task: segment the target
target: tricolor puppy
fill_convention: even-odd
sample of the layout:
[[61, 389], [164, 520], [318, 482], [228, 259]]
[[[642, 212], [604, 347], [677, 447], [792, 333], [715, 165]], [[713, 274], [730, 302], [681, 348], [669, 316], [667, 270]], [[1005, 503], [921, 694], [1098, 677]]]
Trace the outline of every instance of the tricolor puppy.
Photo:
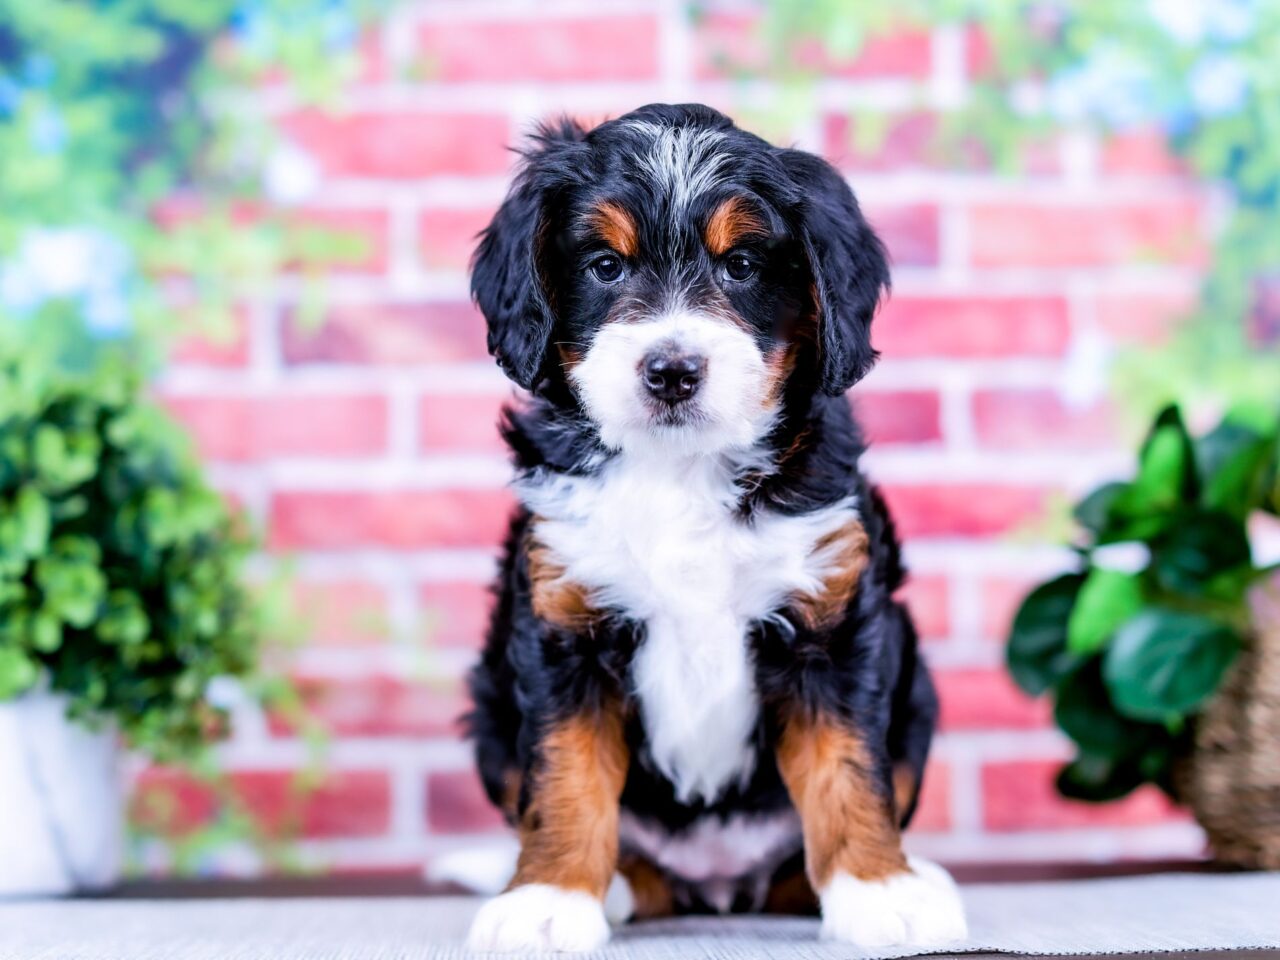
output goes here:
[[479, 950], [587, 950], [605, 942], [613, 921], [693, 911], [821, 910], [824, 935], [863, 946], [942, 943], [966, 934], [961, 904], [944, 870], [904, 856], [899, 836], [915, 808], [936, 714], [936, 698], [908, 614], [893, 597], [903, 578], [894, 531], [879, 495], [858, 470], [862, 445], [844, 393], [875, 361], [868, 328], [889, 278], [884, 252], [838, 172], [811, 154], [773, 147], [707, 107], [651, 105], [587, 131], [566, 122], [537, 134], [508, 197], [481, 238], [472, 289], [489, 326], [489, 347], [509, 376], [533, 395], [526, 408], [508, 411], [504, 433], [514, 456], [520, 505], [511, 524], [487, 646], [471, 678], [470, 728], [485, 789], [519, 831], [522, 848], [514, 881], [474, 921], [469, 943]]

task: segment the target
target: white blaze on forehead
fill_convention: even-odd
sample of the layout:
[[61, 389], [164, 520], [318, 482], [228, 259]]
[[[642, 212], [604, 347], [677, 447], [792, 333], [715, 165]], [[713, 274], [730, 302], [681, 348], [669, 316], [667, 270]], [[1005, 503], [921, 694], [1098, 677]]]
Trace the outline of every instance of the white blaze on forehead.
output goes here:
[[[688, 452], [711, 452], [752, 446], [766, 433], [776, 410], [761, 400], [767, 396], [768, 366], [758, 345], [748, 332], [726, 319], [700, 312], [676, 311], [638, 322], [616, 321], [605, 324], [596, 335], [581, 362], [571, 369], [570, 377], [590, 418], [599, 426], [602, 443], [615, 450], [658, 442], [687, 448]], [[641, 368], [646, 357], [661, 346], [704, 358], [704, 377], [695, 396], [682, 404], [688, 421], [676, 427], [656, 424], [653, 406], [644, 386]]]
[[720, 150], [725, 135], [720, 131], [689, 127], [667, 126], [636, 120], [628, 125], [652, 138], [649, 150], [637, 157], [642, 169], [661, 195], [669, 200], [672, 214], [682, 214], [693, 199], [723, 182], [730, 172], [731, 155]]

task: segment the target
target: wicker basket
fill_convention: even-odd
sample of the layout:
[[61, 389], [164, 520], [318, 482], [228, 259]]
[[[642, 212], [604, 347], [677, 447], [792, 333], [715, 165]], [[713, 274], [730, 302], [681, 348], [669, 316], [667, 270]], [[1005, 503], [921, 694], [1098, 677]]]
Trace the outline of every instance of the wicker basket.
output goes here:
[[1248, 648], [1239, 657], [1218, 694], [1201, 714], [1196, 727], [1193, 753], [1179, 773], [1178, 790], [1207, 834], [1214, 853], [1220, 861], [1251, 868], [1280, 869], [1280, 583], [1272, 582], [1254, 598], [1255, 633]]

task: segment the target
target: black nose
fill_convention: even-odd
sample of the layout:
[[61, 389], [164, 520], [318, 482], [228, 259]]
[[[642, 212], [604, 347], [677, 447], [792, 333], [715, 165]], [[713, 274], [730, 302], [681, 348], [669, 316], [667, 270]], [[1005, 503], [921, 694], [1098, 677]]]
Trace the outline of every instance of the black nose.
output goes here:
[[668, 350], [660, 350], [649, 354], [645, 359], [642, 370], [646, 388], [653, 397], [674, 404], [692, 397], [697, 391], [703, 376], [706, 361], [700, 356]]

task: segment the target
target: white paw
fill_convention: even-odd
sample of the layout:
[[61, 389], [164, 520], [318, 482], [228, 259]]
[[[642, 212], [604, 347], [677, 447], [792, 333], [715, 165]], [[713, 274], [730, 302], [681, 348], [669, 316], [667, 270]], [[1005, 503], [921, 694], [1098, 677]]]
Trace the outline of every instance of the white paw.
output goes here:
[[821, 893], [822, 938], [841, 941], [865, 948], [936, 945], [963, 939], [968, 935], [963, 906], [953, 880], [944, 869], [926, 860], [909, 858], [910, 871], [882, 881], [862, 881], [842, 872], [836, 874]]
[[603, 907], [606, 916], [609, 922], [616, 925], [621, 925], [627, 923], [635, 913], [635, 898], [629, 881], [620, 873], [615, 873], [605, 895]]
[[467, 945], [473, 951], [512, 952], [560, 951], [567, 952], [585, 952], [602, 946], [609, 939], [609, 928], [602, 905], [596, 898], [583, 891], [567, 890], [544, 884], [528, 884], [499, 895], [485, 904], [473, 920]]

